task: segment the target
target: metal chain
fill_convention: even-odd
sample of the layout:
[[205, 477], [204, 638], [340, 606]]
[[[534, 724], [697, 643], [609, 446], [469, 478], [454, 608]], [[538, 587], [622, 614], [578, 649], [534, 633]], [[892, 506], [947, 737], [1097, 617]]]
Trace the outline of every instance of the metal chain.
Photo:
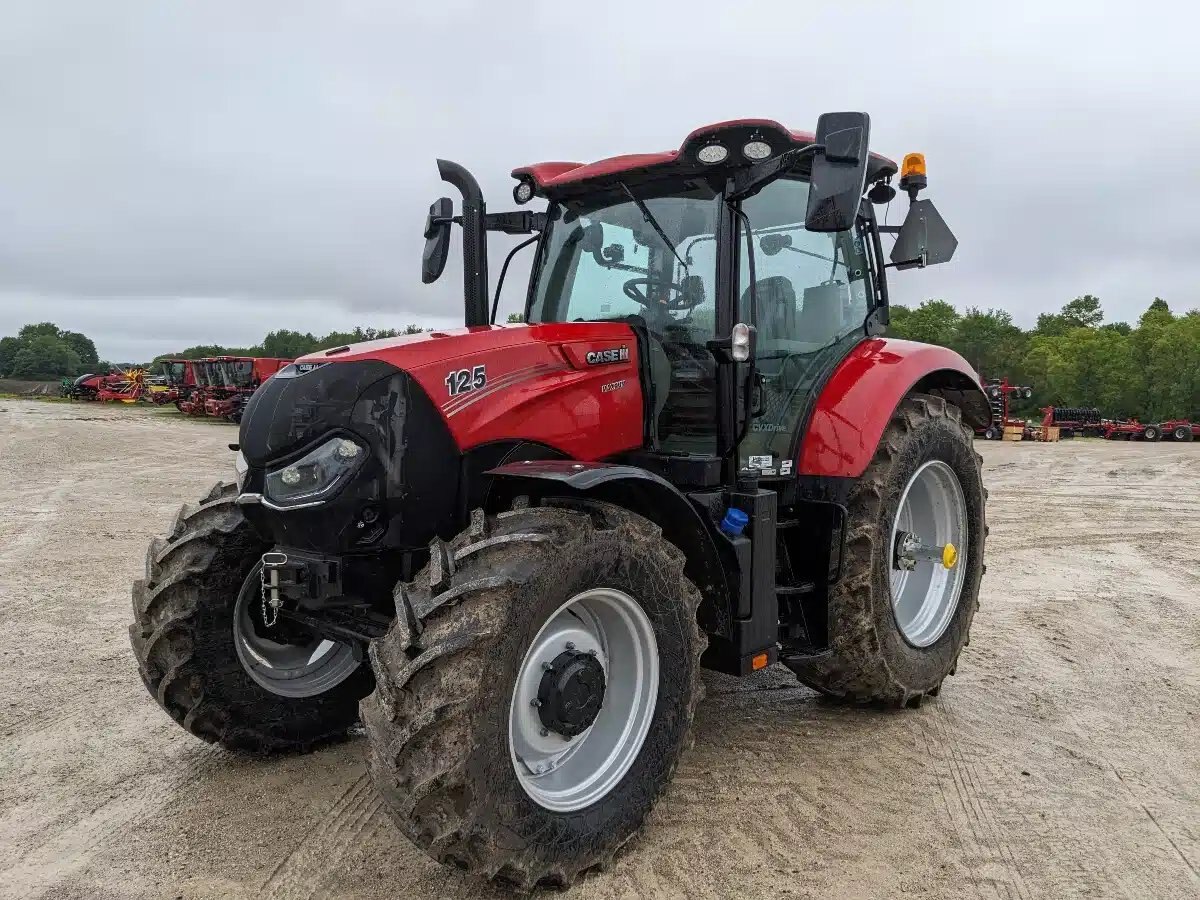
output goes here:
[[263, 623], [265, 627], [272, 628], [278, 623], [280, 601], [274, 598], [269, 598], [266, 577], [267, 566], [263, 564], [260, 568], [260, 593]]

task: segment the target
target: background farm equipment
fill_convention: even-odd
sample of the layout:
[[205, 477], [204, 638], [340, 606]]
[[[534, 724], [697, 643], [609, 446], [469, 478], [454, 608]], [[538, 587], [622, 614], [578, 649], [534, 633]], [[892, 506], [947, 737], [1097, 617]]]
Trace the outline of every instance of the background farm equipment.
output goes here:
[[179, 411], [187, 415], [200, 416], [206, 415], [205, 405], [210, 391], [216, 390], [216, 379], [220, 377], [215, 368], [215, 360], [206, 358], [191, 361], [194, 384], [189, 390], [184, 391], [176, 402], [176, 406]]
[[1200, 436], [1200, 424], [1184, 420], [1167, 420], [1160, 423], [1143, 423], [1136, 419], [1119, 419], [1103, 417], [1098, 408], [1058, 407], [1045, 407], [1043, 411], [1043, 428], [1056, 425], [1064, 438], [1078, 436], [1097, 437], [1109, 440], [1139, 440], [1149, 442], [1156, 442], [1163, 439], [1188, 442]]
[[76, 400], [132, 403], [148, 397], [151, 393], [145, 370], [140, 368], [131, 368], [108, 374], [87, 374], [79, 376], [68, 387], [64, 382], [63, 395]]
[[988, 399], [992, 414], [990, 423], [985, 427], [975, 428], [976, 434], [990, 440], [999, 440], [1004, 437], [1007, 429], [1020, 428], [1024, 437], [1033, 437], [1024, 419], [1011, 416], [1011, 402], [1022, 399], [1027, 400], [1032, 398], [1033, 387], [1010, 384], [1006, 378], [994, 379], [984, 382], [981, 378], [981, 385]]
[[164, 390], [155, 392], [150, 399], [157, 405], [164, 405], [172, 402], [178, 406], [179, 402], [187, 399], [196, 387], [196, 380], [193, 360], [179, 359], [161, 361], [160, 367], [161, 377], [165, 386]]
[[205, 413], [211, 417], [225, 418], [235, 423], [240, 422], [244, 408], [249, 399], [262, 383], [283, 368], [290, 364], [293, 360], [280, 358], [228, 357], [219, 357], [214, 359], [215, 369], [221, 382], [219, 387], [213, 386], [205, 400]]

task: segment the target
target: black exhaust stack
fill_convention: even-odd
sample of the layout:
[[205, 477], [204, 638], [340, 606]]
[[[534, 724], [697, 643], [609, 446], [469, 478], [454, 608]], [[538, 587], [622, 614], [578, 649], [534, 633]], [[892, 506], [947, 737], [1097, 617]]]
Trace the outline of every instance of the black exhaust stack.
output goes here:
[[489, 307], [486, 233], [484, 227], [485, 205], [479, 185], [473, 175], [462, 166], [452, 161], [437, 159], [440, 178], [459, 190], [463, 198], [461, 221], [463, 232], [463, 253], [465, 324], [469, 326], [481, 326], [490, 324]]

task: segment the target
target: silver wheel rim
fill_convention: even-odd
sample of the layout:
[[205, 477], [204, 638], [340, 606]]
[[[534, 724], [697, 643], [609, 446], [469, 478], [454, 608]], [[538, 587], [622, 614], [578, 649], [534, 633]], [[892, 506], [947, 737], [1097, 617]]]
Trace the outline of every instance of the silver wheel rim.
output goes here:
[[314, 634], [312, 640], [302, 645], [276, 642], [256, 634], [251, 616], [252, 605], [261, 600], [259, 571], [262, 566], [259, 562], [251, 571], [242, 588], [234, 611], [233, 636], [238, 657], [244, 669], [257, 684], [279, 696], [295, 699], [317, 696], [334, 688], [356, 671], [360, 664], [352, 645], [326, 640]]
[[[598, 802], [617, 786], [635, 761], [643, 745], [654, 714], [659, 686], [659, 664], [657, 643], [649, 616], [631, 596], [613, 588], [597, 588], [573, 596], [544, 623], [526, 653], [516, 679], [509, 714], [509, 745], [511, 761], [524, 792], [541, 807], [558, 812], [576, 811]], [[606, 676], [603, 703], [594, 721], [585, 731], [570, 739], [545, 729], [534, 704], [544, 672], [543, 666], [568, 648], [581, 653], [594, 653]]]
[[[895, 620], [904, 639], [916, 647], [928, 647], [940, 638], [953, 618], [963, 586], [967, 564], [967, 531], [965, 499], [959, 480], [949, 465], [939, 460], [932, 460], [920, 466], [907, 483], [901, 496], [892, 530], [890, 549], [890, 591]], [[957, 553], [957, 558], [949, 569], [936, 559], [918, 559], [913, 569], [898, 568], [897, 548], [903, 532], [913, 535], [925, 546], [940, 548], [952, 543]]]

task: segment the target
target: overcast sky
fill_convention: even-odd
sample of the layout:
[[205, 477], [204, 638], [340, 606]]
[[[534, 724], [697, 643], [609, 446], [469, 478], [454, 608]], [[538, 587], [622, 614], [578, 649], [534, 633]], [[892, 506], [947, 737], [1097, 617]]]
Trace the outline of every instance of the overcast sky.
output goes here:
[[[456, 252], [437, 286], [420, 283], [421, 230], [428, 203], [446, 191], [435, 173], [437, 155], [460, 161], [476, 173], [493, 210], [511, 208], [511, 168], [541, 159], [591, 160], [620, 153], [672, 149], [694, 126], [729, 118], [762, 116], [810, 130], [823, 110], [862, 109], [872, 114], [873, 148], [895, 158], [915, 149], [927, 153], [931, 197], [961, 240], [951, 264], [892, 278], [893, 301], [912, 304], [932, 295], [965, 306], [1007, 307], [1023, 325], [1080, 293], [1098, 294], [1110, 319], [1135, 319], [1156, 294], [1180, 309], [1197, 306], [1195, 199], [1200, 180], [1200, 16], [1192, 4], [1069, 2], [654, 2], [397, 2], [0, 0], [0, 336], [42, 319], [93, 336], [104, 359], [139, 360], [197, 343], [249, 344], [279, 326], [321, 332], [354, 326], [451, 325], [462, 321], [461, 270]], [[524, 297], [515, 282], [503, 305], [518, 310]], [[504, 238], [493, 243], [492, 276], [498, 274]]]

